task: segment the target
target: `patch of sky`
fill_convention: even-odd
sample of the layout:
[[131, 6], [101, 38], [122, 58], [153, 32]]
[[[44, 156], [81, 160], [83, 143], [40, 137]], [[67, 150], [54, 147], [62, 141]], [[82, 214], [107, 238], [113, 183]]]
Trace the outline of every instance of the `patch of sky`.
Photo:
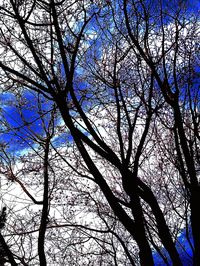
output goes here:
[[[190, 108], [192, 107], [200, 109], [200, 67], [195, 63], [191, 70], [188, 64], [187, 66], [187, 62], [182, 62], [184, 63], [180, 65], [178, 72], [177, 70], [176, 77], [179, 83], [178, 89], [179, 91], [179, 96], [180, 102], [184, 103], [185, 108]], [[168, 80], [170, 87], [171, 91], [174, 93], [176, 92], [174, 79], [172, 67], [171, 65], [166, 63], [165, 67], [166, 67], [167, 72], [168, 76]], [[162, 67], [161, 67], [157, 70], [163, 81], [165, 77], [164, 71]], [[159, 86], [158, 86], [157, 82], [155, 82], [154, 89], [159, 92], [160, 90]]]
[[60, 136], [55, 136], [52, 141], [53, 146], [57, 148], [58, 148], [62, 147], [66, 145], [66, 142], [69, 143], [73, 141], [73, 137], [68, 132], [64, 132], [60, 134], [58, 135]]
[[[44, 128], [48, 125], [51, 113], [50, 111], [52, 108], [52, 102], [48, 101], [42, 96], [28, 91], [24, 91], [20, 97], [16, 95], [9, 93], [1, 94], [0, 97], [1, 107], [1, 125], [2, 123], [0, 134], [0, 143], [7, 145], [7, 150], [11, 152], [17, 153], [23, 150], [30, 148], [34, 143], [33, 134], [36, 136], [43, 136], [45, 132]], [[40, 118], [43, 117], [43, 119]]]
[[174, 18], [178, 16], [177, 15], [178, 13], [179, 19], [180, 20], [186, 20], [191, 19], [194, 15], [195, 17], [199, 15], [200, 7], [200, 1], [198, 0], [192, 0], [194, 1], [188, 0], [178, 0], [170, 1], [166, 0], [158, 1], [147, 0], [142, 2], [138, 1], [138, 4], [137, 9], [140, 14], [144, 13], [144, 11], [143, 6], [148, 11], [151, 16], [149, 16], [149, 22], [154, 22], [157, 26], [161, 26], [161, 17], [160, 15], [162, 11], [162, 23], [165, 25], [169, 25], [170, 23], [174, 23]]
[[[53, 106], [53, 102], [46, 100], [43, 96], [36, 93], [31, 92], [25, 89], [20, 97], [17, 95], [10, 93], [5, 93], [0, 95], [1, 109], [0, 116], [1, 114], [0, 140], [0, 144], [6, 147], [6, 150], [11, 153], [17, 155], [22, 155], [27, 153], [30, 149], [34, 149], [38, 145], [36, 139], [45, 136], [45, 128], [48, 128], [48, 125], [51, 118]], [[74, 141], [71, 135], [64, 126], [62, 119], [60, 115], [54, 116], [54, 124], [55, 128], [63, 127], [63, 131], [56, 130], [55, 135], [52, 140], [53, 145], [57, 147], [62, 146], [68, 142]], [[90, 94], [86, 92], [86, 84], [84, 81], [80, 81], [77, 85], [75, 92], [77, 96], [78, 101], [82, 102], [82, 107], [85, 111], [88, 107], [86, 102], [82, 101], [84, 97], [90, 98]], [[87, 136], [88, 134], [81, 125], [77, 124], [77, 125]], [[71, 111], [73, 113], [73, 107]]]
[[180, 101], [184, 103], [185, 108], [200, 109], [200, 78], [200, 67], [196, 65], [193, 68], [190, 72], [189, 69], [182, 74], [183, 75], [179, 77], [181, 85], [180, 88], [180, 94], [179, 92]]
[[195, 14], [199, 14], [200, 8], [200, 1], [198, 0], [194, 0], [190, 1], [192, 0], [186, 0], [188, 1], [184, 1], [187, 3], [188, 7], [188, 11], [193, 13]]
[[[176, 247], [180, 256], [183, 266], [191, 266], [193, 265], [192, 258], [192, 248], [193, 242], [192, 237], [191, 226], [187, 232], [184, 228], [178, 239], [176, 243]], [[166, 265], [161, 256], [156, 252], [153, 254], [155, 266], [162, 266]], [[161, 252], [167, 258], [168, 264], [168, 265], [173, 266], [173, 264], [170, 259], [168, 254], [167, 254], [166, 250], [163, 249]]]

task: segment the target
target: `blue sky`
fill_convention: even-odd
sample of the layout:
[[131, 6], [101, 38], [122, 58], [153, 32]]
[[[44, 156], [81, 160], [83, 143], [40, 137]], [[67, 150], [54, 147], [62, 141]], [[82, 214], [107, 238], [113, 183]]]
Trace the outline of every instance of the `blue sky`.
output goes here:
[[[190, 245], [187, 239], [186, 234], [186, 230], [184, 229], [183, 228], [182, 232], [178, 238], [178, 240], [176, 246], [181, 258], [183, 265], [184, 266], [191, 266], [193, 265], [192, 258], [192, 250]], [[154, 255], [154, 262], [156, 266], [162, 266], [166, 265], [163, 261], [163, 260], [157, 252], [155, 252]], [[170, 265], [170, 266], [174, 266], [173, 265], [168, 256], [166, 251], [163, 248], [162, 253], [166, 255], [167, 258]], [[192, 235], [191, 228], [189, 228], [188, 233], [191, 243], [193, 243], [192, 239]]]
[[[43, 136], [45, 134], [44, 125], [47, 126], [49, 122], [53, 106], [53, 102], [47, 100], [42, 96], [32, 92], [28, 91], [24, 91], [21, 97], [17, 99], [15, 95], [11, 93], [4, 93], [0, 95], [1, 111], [1, 121], [2, 127], [0, 133], [0, 143], [8, 144], [7, 150], [16, 154], [26, 150], [26, 149], [31, 148], [35, 144], [33, 138], [32, 140], [33, 133]], [[66, 140], [67, 134], [63, 133], [55, 142], [56, 145], [61, 144]], [[58, 125], [60, 123], [60, 119], [58, 116], [55, 120], [55, 125]], [[43, 122], [41, 118], [41, 114], [43, 118]]]

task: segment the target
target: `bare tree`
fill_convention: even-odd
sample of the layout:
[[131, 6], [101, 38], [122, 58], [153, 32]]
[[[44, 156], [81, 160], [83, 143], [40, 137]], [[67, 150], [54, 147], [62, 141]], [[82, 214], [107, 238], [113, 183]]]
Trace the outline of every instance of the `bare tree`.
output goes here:
[[[176, 244], [182, 228], [191, 225], [194, 244], [190, 242], [193, 252], [193, 264], [198, 266], [200, 255], [200, 237], [198, 227], [200, 221], [198, 216], [199, 186], [198, 174], [199, 162], [199, 88], [195, 79], [198, 71], [198, 62], [197, 45], [199, 18], [180, 0], [175, 4], [152, 3], [148, 1], [63, 1], [24, 1], [16, 2], [11, 0], [2, 2], [0, 11], [1, 35], [0, 46], [1, 58], [0, 62], [2, 91], [10, 91], [19, 97], [27, 90], [33, 91], [49, 101], [53, 107], [54, 112], [58, 112], [72, 140], [68, 141], [63, 152], [53, 145], [52, 139], [55, 135], [56, 128], [53, 116], [46, 127], [46, 118], [43, 119], [43, 134], [39, 136], [29, 127], [29, 133], [43, 151], [43, 187], [42, 212], [39, 223], [38, 253], [40, 265], [46, 265], [45, 242], [47, 229], [56, 226], [57, 222], [49, 214], [52, 198], [65, 201], [57, 192], [61, 184], [55, 177], [58, 173], [64, 183], [65, 171], [80, 178], [89, 182], [89, 189], [84, 191], [84, 181], [80, 187], [75, 178], [70, 179], [72, 186], [82, 199], [85, 193], [88, 204], [95, 203], [89, 209], [93, 208], [100, 226], [97, 230], [87, 226], [77, 226], [77, 206], [81, 207], [81, 201], [75, 198], [72, 205], [75, 215], [69, 222], [78, 229], [74, 231], [79, 237], [79, 248], [85, 241], [91, 244], [93, 240], [100, 246], [101, 253], [97, 254], [102, 264], [105, 258], [107, 265], [110, 258], [105, 254], [112, 253], [111, 264], [120, 265], [120, 257], [116, 254], [125, 254], [131, 265], [154, 265], [153, 250], [158, 252], [166, 264], [183, 265]], [[73, 230], [71, 230], [71, 244], [63, 240], [55, 239], [61, 251], [65, 245], [75, 245]], [[55, 154], [60, 161], [70, 170], [55, 168]], [[40, 204], [27, 190], [23, 189], [26, 195], [36, 204]], [[62, 213], [62, 218], [68, 219], [65, 207]], [[89, 258], [83, 262], [90, 266]], [[14, 174], [14, 181], [21, 182]], [[107, 242], [105, 236], [106, 232], [110, 238]], [[49, 117], [40, 112], [40, 117]], [[70, 263], [77, 266], [77, 260]], [[76, 248], [71, 254], [78, 253]], [[82, 231], [89, 237], [83, 237]], [[67, 159], [72, 157], [72, 163]], [[54, 238], [51, 233], [48, 238]], [[93, 196], [93, 189], [97, 196]]]

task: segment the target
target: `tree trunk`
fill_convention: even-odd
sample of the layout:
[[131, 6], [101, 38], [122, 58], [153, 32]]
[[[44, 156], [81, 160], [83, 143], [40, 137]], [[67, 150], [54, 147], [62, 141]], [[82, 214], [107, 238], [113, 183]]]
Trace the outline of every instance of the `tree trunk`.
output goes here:
[[191, 224], [193, 237], [194, 243], [194, 250], [193, 265], [196, 266], [200, 266], [200, 217], [199, 212], [200, 194], [200, 189], [198, 188], [191, 190], [190, 204], [191, 212]]
[[45, 266], [47, 265], [45, 252], [44, 248], [45, 238], [46, 229], [47, 225], [48, 211], [48, 194], [49, 186], [48, 165], [49, 147], [49, 139], [46, 140], [45, 148], [44, 153], [45, 151], [44, 160], [44, 174], [43, 172], [44, 178], [44, 185], [43, 202], [43, 206], [41, 220], [39, 232], [38, 243], [38, 252], [40, 263], [41, 266]]

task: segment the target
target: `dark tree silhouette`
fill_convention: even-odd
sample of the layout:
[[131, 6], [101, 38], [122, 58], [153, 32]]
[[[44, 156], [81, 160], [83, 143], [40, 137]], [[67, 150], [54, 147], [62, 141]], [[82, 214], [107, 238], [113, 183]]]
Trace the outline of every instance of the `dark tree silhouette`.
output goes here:
[[[38, 246], [36, 254], [33, 247], [28, 258], [17, 254], [17, 244], [11, 249], [16, 259], [24, 265], [34, 259], [38, 265], [48, 265], [47, 257], [56, 261], [45, 242], [51, 242], [60, 252], [73, 244], [76, 249], [68, 252], [64, 262], [73, 265], [91, 265], [95, 260], [90, 260], [89, 253], [99, 258], [99, 265], [125, 265], [127, 258], [129, 265], [154, 265], [154, 252], [160, 255], [166, 265], [183, 265], [176, 243], [183, 228], [192, 228], [192, 238], [188, 240], [192, 250], [193, 265], [200, 265], [200, 239], [198, 205], [200, 198], [198, 170], [199, 170], [199, 87], [197, 77], [199, 73], [198, 34], [199, 18], [184, 1], [175, 1], [168, 3], [160, 1], [54, 1], [15, 1], [11, 0], [2, 2], [0, 9], [1, 38], [0, 43], [0, 82], [2, 91], [15, 95], [21, 124], [17, 126], [10, 125], [5, 114], [4, 131], [12, 132], [31, 146], [33, 151], [24, 157], [15, 155], [13, 159], [6, 144], [2, 146], [2, 173], [9, 181], [19, 185], [27, 198], [42, 208], [39, 212], [31, 210], [31, 205], [25, 209], [30, 216], [30, 230], [12, 232], [12, 227], [7, 235], [16, 236], [32, 235], [28, 241], [32, 247]], [[98, 225], [90, 226], [81, 222], [85, 219], [80, 216], [83, 205], [87, 214], [94, 215]], [[38, 115], [32, 119], [27, 119], [23, 109], [34, 110]], [[55, 145], [55, 138], [62, 136], [63, 132], [68, 132], [64, 139], [65, 145]], [[49, 229], [56, 228], [58, 232], [66, 227], [65, 234], [48, 233]], [[84, 243], [94, 243], [99, 249], [97, 254]], [[25, 96], [28, 90], [34, 97], [34, 102]], [[40, 131], [33, 126], [36, 121], [42, 125]], [[16, 162], [20, 163], [20, 171], [13, 170]], [[25, 247], [19, 242], [18, 247], [22, 255]], [[74, 254], [80, 254], [82, 261], [75, 261]], [[39, 171], [39, 178], [32, 178], [32, 174]], [[26, 219], [22, 214], [21, 229]], [[38, 240], [33, 234], [39, 230]], [[67, 234], [71, 234], [70, 240], [65, 239]], [[6, 253], [11, 263], [13, 257]], [[53, 206], [62, 205], [62, 210]]]

